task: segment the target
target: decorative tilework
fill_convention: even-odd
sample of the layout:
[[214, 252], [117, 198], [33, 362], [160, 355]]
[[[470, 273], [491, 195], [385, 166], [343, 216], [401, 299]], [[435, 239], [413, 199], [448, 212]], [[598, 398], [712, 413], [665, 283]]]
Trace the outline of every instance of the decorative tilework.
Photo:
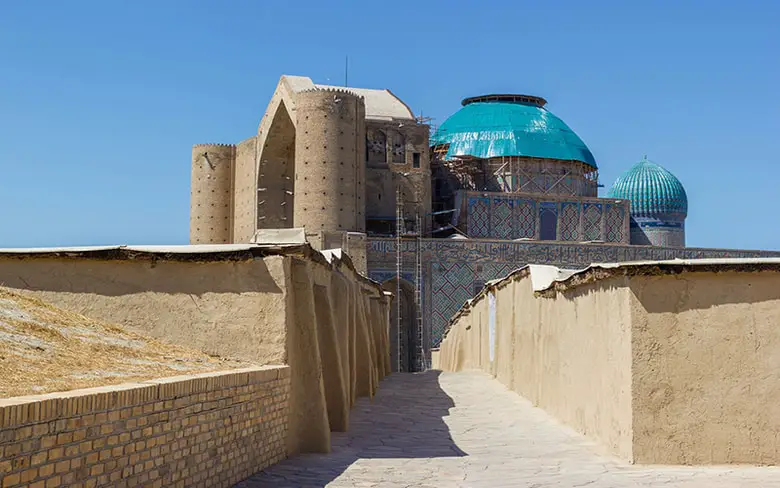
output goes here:
[[491, 217], [491, 236], [500, 239], [513, 239], [513, 219], [514, 201], [506, 198], [494, 198], [492, 202]]
[[468, 199], [468, 211], [467, 215], [468, 221], [468, 227], [467, 232], [470, 237], [475, 238], [490, 237], [490, 200], [487, 198], [477, 198], [473, 197]]
[[[369, 270], [369, 278], [381, 284], [385, 283], [386, 281], [395, 279], [397, 275], [396, 270]], [[402, 271], [401, 275], [401, 279], [410, 283], [414, 283], [414, 273], [410, 271]]]
[[607, 205], [606, 230], [605, 229], [606, 241], [611, 242], [622, 242], [624, 238], [624, 218], [625, 216], [624, 207], [620, 205]]
[[564, 202], [562, 206], [560, 221], [560, 239], [564, 241], [574, 241], [578, 240], [579, 220], [579, 204], [575, 202]]
[[536, 231], [536, 212], [534, 200], [520, 199], [515, 200], [515, 214], [517, 219], [517, 223], [515, 226], [515, 232], [512, 238], [534, 238]]
[[583, 205], [583, 240], [587, 241], [600, 240], [601, 238], [601, 228], [602, 206], [599, 204], [593, 204], [587, 203]]
[[[430, 334], [431, 347], [438, 347], [445, 328], [450, 318], [474, 293], [474, 284], [503, 277], [513, 270], [528, 264], [549, 264], [567, 268], [582, 268], [594, 262], [618, 262], [647, 260], [743, 257], [780, 257], [780, 252], [634, 246], [617, 244], [594, 244], [586, 245], [557, 242], [526, 242], [491, 240], [476, 241], [468, 240], [422, 239], [423, 277], [423, 325]], [[369, 275], [372, 279], [382, 282], [395, 277], [395, 240], [391, 238], [374, 238], [368, 240], [368, 255]], [[404, 243], [403, 256], [405, 267], [401, 275], [405, 279], [413, 283], [414, 243]]]
[[442, 262], [432, 267], [432, 279], [433, 285], [430, 293], [436, 298], [432, 302], [430, 319], [432, 336], [432, 343], [435, 347], [440, 343], [444, 330], [450, 318], [472, 295], [473, 290], [472, 285], [477, 278], [469, 262], [446, 263]]

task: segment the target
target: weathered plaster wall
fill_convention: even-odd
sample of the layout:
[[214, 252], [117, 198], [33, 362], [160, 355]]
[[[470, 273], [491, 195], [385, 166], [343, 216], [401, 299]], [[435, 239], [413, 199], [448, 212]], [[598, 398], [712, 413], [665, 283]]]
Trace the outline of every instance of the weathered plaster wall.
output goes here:
[[48, 303], [98, 319], [123, 325], [140, 332], [175, 343], [194, 347], [208, 353], [239, 358], [261, 364], [283, 363], [286, 338], [285, 317], [287, 294], [287, 279], [283, 255], [243, 261], [189, 262], [185, 261], [121, 260], [106, 260], [55, 258], [21, 259], [0, 256], [0, 281], [9, 287], [32, 291]]
[[[288, 438], [288, 453], [329, 451], [330, 429], [345, 430], [348, 425], [348, 411], [358, 395], [373, 395], [381, 378], [389, 372], [387, 334], [389, 301], [378, 286], [359, 276], [350, 263], [334, 258], [330, 264], [320, 254], [294, 254], [228, 261], [153, 260], [148, 257], [130, 260], [61, 257], [47, 258], [0, 256], [0, 282], [9, 287], [28, 291], [57, 306], [128, 327], [171, 342], [192, 346], [217, 355], [239, 358], [259, 364], [288, 364], [291, 368], [290, 434]], [[378, 309], [371, 304], [376, 300], [383, 305]]]
[[[776, 269], [756, 272], [754, 268], [746, 271], [698, 272], [688, 271], [665, 273], [655, 269], [639, 272], [593, 272], [596, 278], [579, 280], [535, 296], [525, 269], [491, 286], [457, 314], [438, 352], [438, 365], [445, 370], [479, 369], [492, 373], [498, 380], [572, 427], [600, 442], [611, 452], [633, 462], [655, 464], [778, 464], [780, 455], [775, 439], [780, 431], [780, 335], [780, 273]], [[491, 333], [490, 294], [495, 293], [495, 330]]]
[[765, 271], [757, 273], [689, 273], [651, 277], [635, 277], [631, 279], [633, 318], [633, 402], [634, 460], [641, 463], [673, 463], [696, 464], [744, 463], [777, 464], [780, 460], [780, 445], [776, 442], [780, 429], [780, 306], [780, 272]]
[[472, 305], [468, 313], [460, 316], [441, 345], [440, 366], [445, 370], [479, 369], [491, 373], [505, 385], [578, 430], [598, 440], [612, 452], [626, 458], [631, 458], [631, 435], [630, 310], [628, 304], [628, 290], [612, 279], [579, 289], [564, 298], [554, 299], [535, 298], [529, 276], [494, 287], [495, 305], [494, 353], [491, 362], [490, 299], [487, 294], [479, 297]]

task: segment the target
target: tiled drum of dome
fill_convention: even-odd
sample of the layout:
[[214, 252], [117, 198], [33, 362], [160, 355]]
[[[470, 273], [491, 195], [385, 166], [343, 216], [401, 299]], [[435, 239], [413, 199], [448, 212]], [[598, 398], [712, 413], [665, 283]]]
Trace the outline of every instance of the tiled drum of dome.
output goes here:
[[515, 202], [515, 215], [517, 219], [517, 223], [515, 226], [515, 232], [512, 238], [534, 238], [536, 231], [536, 221], [535, 217], [536, 213], [535, 205], [532, 200], [517, 199]]
[[490, 200], [487, 198], [475, 198], [468, 199], [468, 235], [472, 238], [481, 238], [490, 236]]
[[622, 206], [614, 205], [607, 206], [606, 235], [606, 240], [609, 242], [623, 242], [624, 226], [624, 209]]
[[511, 239], [513, 234], [513, 201], [506, 198], [494, 198], [492, 202], [491, 215], [491, 231], [490, 236], [500, 239]]
[[571, 202], [567, 202], [562, 204], [560, 228], [560, 239], [566, 241], [574, 241], [578, 239], [579, 217], [579, 207], [578, 203]]
[[587, 241], [600, 240], [601, 238], [601, 230], [602, 208], [601, 204], [591, 204], [587, 203], [583, 205], [583, 239]]

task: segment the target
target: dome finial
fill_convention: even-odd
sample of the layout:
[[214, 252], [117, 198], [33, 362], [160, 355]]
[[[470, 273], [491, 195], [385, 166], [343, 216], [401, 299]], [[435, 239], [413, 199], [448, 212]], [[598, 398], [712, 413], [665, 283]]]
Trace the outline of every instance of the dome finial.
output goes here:
[[646, 153], [643, 157], [643, 161], [647, 161], [647, 156]]

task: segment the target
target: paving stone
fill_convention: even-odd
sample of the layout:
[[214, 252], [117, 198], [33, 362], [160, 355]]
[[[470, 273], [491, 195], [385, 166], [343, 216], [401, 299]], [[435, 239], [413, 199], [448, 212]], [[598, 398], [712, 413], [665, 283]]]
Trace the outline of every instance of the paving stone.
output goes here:
[[580, 487], [597, 488], [689, 488], [780, 487], [780, 468], [739, 466], [634, 466], [606, 454], [600, 446], [571, 430], [485, 374], [476, 372], [448, 373], [428, 372], [420, 374], [394, 374], [383, 381], [374, 400], [360, 399], [351, 413], [349, 432], [333, 434], [333, 450], [330, 454], [297, 456], [286, 460], [238, 484], [236, 488], [368, 487], [373, 488], [407, 487], [422, 488]]

